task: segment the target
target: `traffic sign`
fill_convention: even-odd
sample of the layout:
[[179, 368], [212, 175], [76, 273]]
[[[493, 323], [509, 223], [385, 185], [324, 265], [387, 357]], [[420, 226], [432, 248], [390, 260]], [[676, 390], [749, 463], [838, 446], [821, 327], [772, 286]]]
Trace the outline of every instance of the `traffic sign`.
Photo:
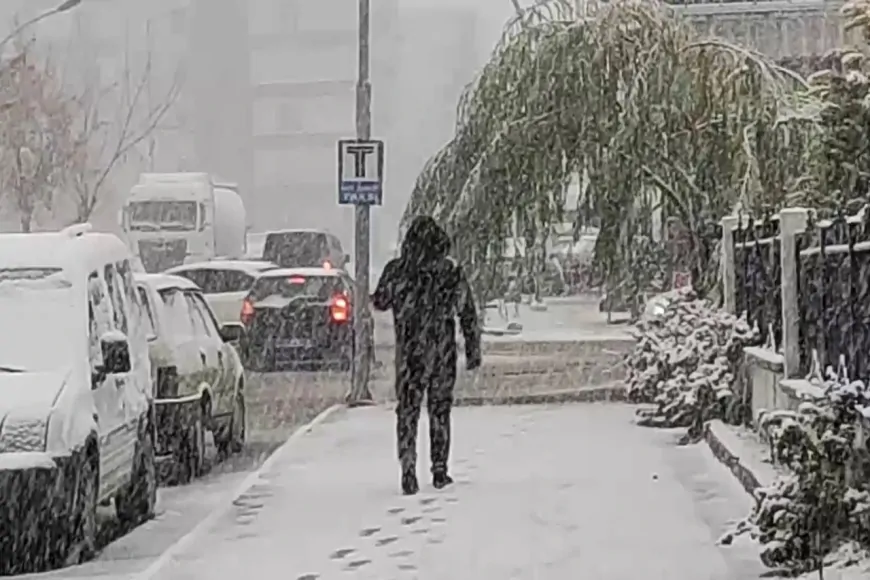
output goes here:
[[381, 205], [383, 200], [384, 143], [378, 140], [365, 141], [352, 140], [340, 140], [338, 149], [339, 205]]

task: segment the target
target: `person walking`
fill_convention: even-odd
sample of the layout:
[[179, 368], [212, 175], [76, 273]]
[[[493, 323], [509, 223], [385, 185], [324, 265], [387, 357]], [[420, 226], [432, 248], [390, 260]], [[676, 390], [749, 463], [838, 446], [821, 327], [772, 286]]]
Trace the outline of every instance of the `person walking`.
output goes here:
[[458, 316], [464, 339], [467, 369], [474, 370], [481, 365], [480, 332], [475, 304], [463, 271], [448, 255], [452, 245], [446, 232], [430, 217], [417, 217], [411, 224], [402, 243], [400, 256], [386, 264], [371, 300], [374, 308], [383, 311], [391, 310], [394, 318], [396, 350], [396, 427], [398, 454], [401, 470], [401, 485], [404, 495], [413, 495], [419, 491], [416, 467], [417, 454], [416, 443], [422, 400], [426, 397], [429, 425], [432, 483], [437, 490], [454, 482], [448, 472], [451, 431], [451, 414], [457, 365], [456, 320]]

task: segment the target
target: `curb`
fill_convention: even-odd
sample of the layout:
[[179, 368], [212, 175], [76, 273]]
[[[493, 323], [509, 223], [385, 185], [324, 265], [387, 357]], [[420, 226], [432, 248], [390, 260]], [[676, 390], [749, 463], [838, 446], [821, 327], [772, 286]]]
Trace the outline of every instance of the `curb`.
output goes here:
[[755, 469], [737, 454], [736, 446], [731, 434], [727, 432], [728, 427], [720, 420], [711, 420], [704, 427], [704, 439], [711, 450], [716, 459], [729, 469], [747, 493], [753, 496], [758, 488], [767, 486], [772, 483], [772, 478], [762, 474], [761, 470]]
[[159, 577], [163, 570], [172, 560], [186, 549], [222, 517], [232, 510], [234, 502], [261, 482], [262, 477], [287, 451], [295, 442], [321, 424], [337, 411], [347, 407], [341, 403], [325, 409], [311, 421], [295, 430], [292, 435], [269, 456], [260, 467], [248, 475], [238, 488], [226, 497], [224, 501], [219, 502], [216, 509], [162, 553], [144, 570], [132, 576], [132, 580], [153, 580]]
[[618, 402], [626, 402], [626, 388], [622, 385], [608, 385], [579, 389], [575, 389], [516, 395], [499, 395], [489, 396], [459, 395], [454, 398], [454, 406], [514, 405], [533, 405], [571, 403]]

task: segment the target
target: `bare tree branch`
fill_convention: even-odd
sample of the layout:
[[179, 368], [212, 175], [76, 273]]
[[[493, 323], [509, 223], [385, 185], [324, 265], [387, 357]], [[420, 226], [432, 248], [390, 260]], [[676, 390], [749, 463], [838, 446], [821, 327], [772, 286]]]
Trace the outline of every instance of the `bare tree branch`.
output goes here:
[[136, 146], [153, 134], [176, 103], [180, 90], [179, 74], [176, 74], [169, 88], [154, 105], [145, 101], [153, 75], [153, 56], [149, 53], [140, 74], [134, 78], [131, 60], [128, 53], [125, 59], [125, 65], [121, 83], [103, 90], [102, 96], [117, 96], [117, 123], [108, 123], [101, 120], [97, 112], [105, 108], [104, 97], [93, 98], [93, 89], [87, 89], [80, 100], [90, 104], [83, 106], [83, 121], [81, 127], [81, 140], [86, 150], [77, 169], [76, 187], [77, 219], [82, 222], [88, 219], [101, 200], [104, 187], [117, 167]]

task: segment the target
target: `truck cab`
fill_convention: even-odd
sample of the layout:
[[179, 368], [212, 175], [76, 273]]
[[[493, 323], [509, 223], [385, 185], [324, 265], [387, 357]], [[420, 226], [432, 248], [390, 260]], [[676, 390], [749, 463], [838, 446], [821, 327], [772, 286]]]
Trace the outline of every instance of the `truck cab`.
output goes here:
[[244, 250], [244, 231], [245, 217], [244, 206], [237, 192], [222, 183], [218, 185], [208, 173], [146, 173], [141, 175], [138, 183], [133, 187], [121, 213], [121, 227], [134, 254], [146, 272], [160, 272], [180, 265], [212, 259], [218, 256], [230, 258], [241, 257]]

